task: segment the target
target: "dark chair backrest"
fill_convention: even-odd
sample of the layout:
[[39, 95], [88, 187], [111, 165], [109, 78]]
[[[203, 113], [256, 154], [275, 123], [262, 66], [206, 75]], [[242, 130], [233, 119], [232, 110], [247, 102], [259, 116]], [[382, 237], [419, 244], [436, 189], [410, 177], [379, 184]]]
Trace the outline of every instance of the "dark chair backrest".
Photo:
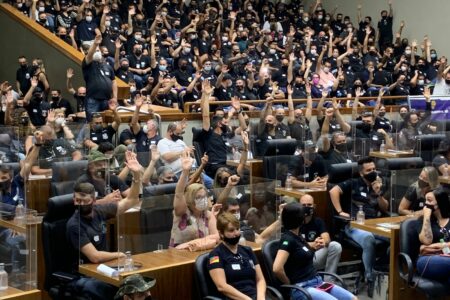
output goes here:
[[199, 140], [199, 137], [203, 129], [201, 128], [197, 128], [193, 127], [192, 130], [192, 137], [193, 135], [192, 145], [193, 145], [195, 149], [194, 153], [194, 157], [196, 160], [198, 167], [201, 163], [201, 159], [204, 153], [204, 150], [205, 148], [203, 144], [203, 141]]
[[353, 163], [348, 163], [334, 164], [330, 165], [328, 172], [328, 184], [334, 185], [341, 182], [345, 181], [345, 180], [359, 176], [357, 163]]
[[224, 296], [220, 294], [211, 278], [207, 269], [207, 265], [209, 261], [208, 256], [209, 258], [209, 253], [205, 253], [199, 256], [198, 256], [195, 262], [194, 267], [195, 272], [194, 273], [194, 277], [197, 289], [199, 294], [197, 299], [203, 299], [207, 296], [211, 296], [221, 298]]
[[168, 184], [164, 184], [149, 186], [144, 188], [143, 193], [143, 197], [141, 205], [141, 209], [145, 208], [166, 207], [173, 207], [173, 199], [175, 192], [176, 187], [176, 183], [170, 183]]
[[78, 255], [68, 242], [66, 236], [66, 225], [69, 218], [73, 215], [75, 208], [72, 194], [54, 197], [53, 197], [48, 200], [48, 209], [46, 214], [43, 219], [42, 226], [42, 237], [44, 257], [46, 269], [45, 282], [45, 289], [47, 290], [56, 283], [52, 277], [52, 273], [59, 271], [71, 273], [73, 265], [73, 263]]
[[86, 160], [81, 160], [79, 161], [72, 161], [54, 162], [52, 165], [51, 195], [54, 196], [58, 196], [68, 194], [73, 192], [73, 187], [76, 181], [80, 176], [86, 172], [88, 161]]
[[264, 143], [266, 143], [266, 150], [264, 154], [264, 156], [271, 156], [288, 155], [292, 155], [294, 154], [297, 147], [297, 140], [293, 139], [276, 139], [272, 140], [268, 140]]
[[153, 251], [158, 249], [158, 244], [162, 244], [166, 248], [168, 247], [170, 239], [173, 222], [173, 206], [171, 205], [166, 207], [146, 208], [141, 208], [140, 212], [141, 224], [142, 246], [145, 252]]
[[275, 276], [273, 272], [273, 265], [277, 252], [279, 248], [279, 241], [278, 239], [276, 240], [272, 240], [265, 243], [262, 247], [262, 257], [264, 268], [263, 267], [265, 277], [267, 281], [267, 284], [274, 287], [275, 288], [279, 289], [281, 283]]
[[416, 169], [423, 168], [424, 166], [424, 162], [422, 158], [420, 157], [407, 157], [403, 158], [396, 158], [378, 159], [376, 165], [378, 170], [395, 170]]
[[408, 219], [401, 223], [400, 230], [400, 251], [409, 255], [414, 265], [419, 255], [420, 246], [421, 244], [419, 238], [419, 232], [421, 225], [421, 219]]
[[420, 147], [419, 149], [421, 158], [425, 161], [431, 162], [433, 159], [439, 146], [440, 142], [446, 138], [446, 134], [429, 134], [425, 135], [422, 135], [417, 138], [420, 139]]
[[284, 186], [286, 178], [288, 171], [289, 163], [293, 156], [291, 155], [282, 155], [278, 156], [268, 156], [263, 157], [263, 177], [269, 179], [277, 180], [281, 180], [282, 186]]

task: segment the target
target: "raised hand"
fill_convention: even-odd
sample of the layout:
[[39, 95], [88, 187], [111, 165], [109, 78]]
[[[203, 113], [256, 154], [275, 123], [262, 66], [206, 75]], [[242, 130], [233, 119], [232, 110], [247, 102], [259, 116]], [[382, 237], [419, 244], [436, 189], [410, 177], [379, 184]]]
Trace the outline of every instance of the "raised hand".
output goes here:
[[113, 101], [111, 100], [109, 101], [108, 102], [108, 106], [110, 110], [115, 111], [117, 109], [118, 105], [117, 101]]
[[229, 15], [229, 17], [231, 20], [235, 20], [236, 18], [236, 12], [235, 11], [231, 11]]
[[228, 66], [225, 64], [223, 64], [221, 68], [221, 73], [226, 74], [229, 72]]
[[386, 90], [384, 88], [380, 88], [379, 93], [379, 97], [383, 97], [383, 95], [384, 95]]
[[139, 172], [142, 168], [142, 167], [139, 162], [138, 162], [136, 153], [127, 150], [125, 154], [126, 163], [125, 161], [125, 163], [129, 170], [133, 172]]
[[151, 44], [154, 45], [157, 43], [157, 39], [156, 35], [151, 35]]
[[66, 72], [66, 77], [67, 79], [71, 79], [74, 75], [74, 72], [72, 68], [68, 68]]
[[97, 34], [94, 39], [94, 43], [97, 45], [100, 45], [102, 41], [102, 37], [101, 34]]
[[181, 155], [181, 160], [182, 170], [185, 171], [190, 171], [192, 167], [193, 163], [193, 158], [190, 156], [189, 151], [183, 151], [183, 152]]
[[211, 85], [209, 81], [210, 80], [204, 80], [202, 83], [202, 93], [204, 93], [210, 95], [212, 94], [214, 89]]
[[239, 97], [235, 96], [231, 98], [231, 105], [235, 110], [237, 112], [240, 110], [241, 106]]
[[431, 97], [431, 92], [429, 86], [425, 86], [424, 89], [423, 95], [426, 99], [428, 101]]
[[326, 98], [328, 95], [328, 90], [324, 89], [323, 89], [321, 93], [323, 98]]
[[222, 206], [222, 204], [217, 203], [213, 205], [211, 211], [212, 215], [213, 214], [216, 218], [219, 213], [220, 213]]
[[247, 132], [246, 131], [242, 131], [241, 134], [242, 140], [244, 145], [248, 147], [249, 143], [249, 137]]
[[209, 158], [207, 154], [205, 153], [201, 159], [201, 165], [206, 166], [206, 165], [208, 162]]
[[56, 118], [56, 114], [54, 110], [52, 109], [51, 108], [48, 112], [47, 119], [48, 122], [53, 123], [54, 123]]
[[361, 95], [361, 89], [359, 86], [355, 91], [355, 97], [360, 97]]
[[306, 83], [305, 86], [306, 93], [309, 95], [311, 95], [311, 84], [310, 83]]
[[151, 153], [151, 160], [154, 162], [158, 161], [160, 158], [160, 153], [157, 148], [158, 147], [150, 147]]
[[237, 175], [232, 175], [228, 177], [228, 180], [227, 185], [231, 186], [235, 186], [239, 183], [240, 177]]
[[287, 92], [290, 97], [293, 93], [293, 90], [291, 85], [288, 85], [287, 88]]
[[135, 101], [135, 105], [138, 110], [142, 105], [143, 105], [145, 97], [143, 96], [138, 96], [140, 97], [136, 97]]
[[122, 47], [122, 43], [120, 39], [118, 37], [115, 41], [115, 45], [116, 49], [120, 49]]

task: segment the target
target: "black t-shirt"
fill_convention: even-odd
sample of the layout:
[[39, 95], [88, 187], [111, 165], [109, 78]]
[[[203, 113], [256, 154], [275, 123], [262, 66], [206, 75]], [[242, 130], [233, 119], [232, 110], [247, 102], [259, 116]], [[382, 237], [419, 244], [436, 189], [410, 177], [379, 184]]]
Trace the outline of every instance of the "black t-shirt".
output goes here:
[[132, 72], [128, 70], [124, 70], [121, 68], [120, 68], [116, 70], [115, 75], [128, 84], [131, 79], [135, 80], [134, 79], [133, 74]]
[[326, 152], [319, 152], [322, 157], [323, 157], [327, 171], [328, 171], [331, 165], [333, 164], [348, 163], [352, 162], [348, 152], [342, 153], [339, 152], [334, 149], [333, 146], [329, 146], [332, 147]]
[[[342, 206], [350, 197], [351, 201], [351, 206], [350, 211], [346, 211], [353, 217], [355, 217], [359, 209], [359, 205], [363, 205], [363, 209], [366, 218], [374, 218], [378, 217], [380, 210], [378, 205], [378, 201], [377, 196], [374, 192], [371, 185], [368, 186], [365, 182], [362, 177], [352, 178], [338, 184], [343, 193], [340, 197]], [[381, 195], [385, 194], [388, 188], [388, 184], [384, 178], [382, 178], [382, 182]], [[344, 211], [349, 208], [343, 207]]]
[[54, 162], [59, 161], [66, 159], [71, 158], [72, 153], [76, 151], [75, 146], [64, 139], [56, 139], [52, 140], [47, 144], [42, 145], [39, 150], [39, 159], [38, 163], [39, 167], [43, 169], [47, 169], [51, 168], [51, 164]]
[[[341, 131], [342, 130], [340, 124], [333, 118], [329, 123], [329, 134], [331, 134], [337, 131]], [[321, 118], [317, 118], [317, 121], [319, 125], [319, 130], [322, 130], [323, 122], [324, 124], [325, 117]]]
[[292, 138], [297, 140], [298, 141], [312, 140], [312, 133], [309, 126], [309, 122], [306, 118], [304, 123], [294, 121], [292, 124], [288, 124], [288, 125], [291, 135]]
[[63, 108], [66, 110], [64, 112], [66, 117], [71, 114], [73, 114], [72, 106], [71, 105], [69, 101], [63, 98], [60, 99], [60, 100], [56, 102], [54, 100], [50, 105], [52, 109]]
[[28, 91], [31, 86], [31, 80], [30, 82], [31, 76], [31, 68], [27, 66], [24, 68], [18, 68], [16, 72], [16, 81], [18, 81], [19, 82], [21, 91], [24, 96]]
[[[441, 239], [445, 239], [443, 240], [450, 243], [450, 238], [448, 233], [450, 232], [450, 222], [446, 222], [448, 223], [443, 227], [446, 230], [442, 230], [440, 225], [437, 219], [432, 215], [430, 220], [433, 237], [432, 243], [439, 243]], [[421, 217], [416, 221], [416, 225], [417, 235], [419, 235], [421, 231], [423, 224], [423, 217]]]
[[90, 130], [90, 132], [89, 136], [90, 140], [98, 145], [101, 143], [106, 142], [113, 143], [112, 140], [113, 137], [116, 132], [116, 130], [110, 125], [106, 126], [108, 127], [104, 127], [99, 131]]
[[255, 299], [257, 295], [256, 282], [256, 272], [255, 267], [259, 264], [254, 253], [250, 247], [238, 245], [237, 253], [235, 254], [230, 251], [222, 242], [214, 249], [209, 253], [208, 270], [219, 269], [219, 268], [224, 270], [227, 284], [232, 286], [241, 292]]
[[388, 119], [384, 117], [378, 117], [375, 119], [374, 130], [375, 131], [377, 131], [379, 129], [383, 129], [387, 132], [391, 132], [392, 130], [392, 126], [389, 119]]
[[150, 58], [147, 56], [140, 55], [142, 56], [139, 58], [134, 55], [129, 55], [128, 58], [130, 67], [136, 69], [146, 69], [150, 67]]
[[216, 133], [211, 129], [207, 131], [203, 129], [199, 135], [198, 140], [202, 142], [204, 146], [205, 151], [208, 155], [208, 164], [225, 164], [227, 157], [227, 147], [225, 143], [225, 137]]
[[392, 17], [389, 16], [384, 19], [380, 20], [378, 23], [379, 34], [380, 38], [380, 42], [388, 41], [391, 42], [392, 40], [393, 35], [392, 30], [393, 21], [393, 17]]
[[305, 165], [304, 157], [301, 155], [294, 155], [290, 161], [288, 168], [288, 173], [300, 180], [307, 182], [314, 180], [316, 176], [322, 177], [327, 175], [326, 166], [324, 159], [320, 155], [316, 155], [316, 157], [310, 166]]
[[283, 250], [288, 252], [289, 256], [284, 266], [284, 270], [292, 285], [293, 284], [300, 283], [307, 280], [311, 279], [316, 275], [316, 271], [313, 265], [314, 250], [310, 248], [306, 240], [301, 237], [296, 235], [290, 231], [286, 231], [281, 235], [279, 246], [279, 250]]
[[97, 194], [96, 197], [98, 198], [102, 198], [113, 191], [118, 189], [121, 193], [128, 189], [128, 187], [120, 178], [113, 174], [110, 175], [110, 177], [109, 188], [107, 185], [105, 181], [103, 180], [95, 180], [90, 176], [87, 174], [83, 174], [77, 179], [77, 183], [83, 183], [87, 182], [92, 184], [94, 187]]
[[408, 200], [410, 204], [409, 206], [409, 210], [415, 211], [422, 210], [424, 206], [425, 202], [425, 200], [424, 196], [420, 193], [420, 189], [418, 187], [417, 182], [409, 186], [409, 187], [404, 196], [404, 198]]
[[147, 135], [141, 128], [139, 132], [136, 135], [136, 144], [137, 158], [139, 162], [142, 166], [148, 166], [148, 165], [150, 161], [149, 150], [152, 142], [154, 141], [156, 146], [161, 139], [162, 138], [158, 135], [153, 136], [155, 137], [150, 138], [149, 139]]
[[321, 234], [327, 231], [326, 228], [324, 221], [322, 219], [313, 216], [310, 222], [309, 223], [305, 223], [300, 229], [300, 234], [307, 242], [311, 242], [315, 241], [315, 239], [321, 236]]
[[76, 33], [77, 31], [77, 36], [80, 41], [90, 41], [94, 40], [95, 36], [95, 29], [98, 27], [96, 22], [95, 21], [87, 22], [86, 20], [82, 20], [77, 24]]
[[82, 66], [83, 76], [86, 83], [87, 94], [86, 97], [91, 98], [98, 100], [107, 100], [111, 99], [112, 95], [112, 83], [115, 79], [114, 71], [112, 67], [104, 63], [93, 61], [89, 64], [87, 64], [85, 59], [83, 59]]
[[35, 126], [42, 126], [46, 124], [46, 119], [48, 112], [50, 109], [50, 104], [46, 101], [42, 100], [38, 101], [34, 96], [25, 108], [27, 111], [30, 118], [31, 123]]
[[66, 227], [66, 237], [75, 252], [79, 252], [81, 261], [78, 261], [78, 255], [76, 261], [73, 262], [73, 271], [77, 273], [79, 263], [90, 263], [89, 259], [81, 253], [81, 248], [90, 243], [92, 243], [98, 251], [107, 251], [107, 221], [115, 217], [117, 212], [117, 203], [108, 203], [110, 204], [96, 205], [93, 208], [93, 218], [85, 218], [81, 217], [77, 210], [68, 221]]

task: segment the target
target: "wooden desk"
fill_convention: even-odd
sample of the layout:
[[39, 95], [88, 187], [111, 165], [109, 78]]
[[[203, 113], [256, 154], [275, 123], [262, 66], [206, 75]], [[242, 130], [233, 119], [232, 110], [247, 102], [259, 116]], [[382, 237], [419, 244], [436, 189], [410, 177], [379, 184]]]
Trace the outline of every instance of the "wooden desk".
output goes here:
[[[132, 274], [140, 274], [156, 278], [158, 283], [151, 290], [153, 298], [164, 299], [192, 299], [192, 293], [195, 288], [193, 279], [194, 273], [193, 265], [197, 257], [202, 254], [210, 251], [191, 252], [182, 250], [171, 249], [167, 249], [162, 252], [151, 252], [133, 255], [134, 262], [143, 263], [140, 269], [130, 272], [120, 273], [118, 277], [109, 277], [97, 272], [97, 268], [98, 264], [85, 264], [79, 266], [79, 272], [85, 275], [96, 278], [100, 280], [119, 287], [124, 278]], [[252, 247], [255, 252], [260, 252], [261, 246], [255, 243], [246, 242], [247, 245]], [[107, 264], [112, 266], [118, 262], [113, 261]]]
[[[399, 217], [378, 218], [365, 220], [364, 224], [359, 224], [354, 221], [350, 222], [352, 227], [367, 231], [390, 239], [390, 250], [389, 273], [389, 300], [394, 300], [405, 299], [404, 297], [408, 294], [411, 289], [408, 289], [404, 281], [400, 279], [397, 262], [397, 259], [399, 251], [399, 239], [400, 223], [409, 217], [406, 216], [397, 216]], [[392, 228], [383, 227], [378, 224], [391, 224]]]
[[41, 300], [41, 291], [36, 289], [28, 291], [22, 291], [12, 287], [7, 287], [9, 288], [3, 291], [0, 291], [0, 298], [1, 300], [5, 299], [16, 300]]
[[369, 156], [377, 158], [396, 158], [411, 157], [415, 156], [414, 151], [387, 151], [383, 152], [375, 151], [371, 151], [369, 154]]
[[25, 199], [28, 209], [31, 209], [35, 210], [39, 213], [43, 213], [47, 212], [48, 202], [49, 197], [50, 199], [51, 177], [39, 178], [35, 178], [34, 179], [32, 175], [25, 183]]

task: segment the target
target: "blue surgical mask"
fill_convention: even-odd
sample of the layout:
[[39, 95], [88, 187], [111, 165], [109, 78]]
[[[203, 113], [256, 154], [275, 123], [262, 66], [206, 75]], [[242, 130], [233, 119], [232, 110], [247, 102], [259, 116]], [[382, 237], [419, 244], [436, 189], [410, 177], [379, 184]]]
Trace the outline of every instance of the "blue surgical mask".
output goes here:
[[165, 71], [167, 70], [167, 66], [165, 65], [159, 65], [159, 70], [164, 72]]

